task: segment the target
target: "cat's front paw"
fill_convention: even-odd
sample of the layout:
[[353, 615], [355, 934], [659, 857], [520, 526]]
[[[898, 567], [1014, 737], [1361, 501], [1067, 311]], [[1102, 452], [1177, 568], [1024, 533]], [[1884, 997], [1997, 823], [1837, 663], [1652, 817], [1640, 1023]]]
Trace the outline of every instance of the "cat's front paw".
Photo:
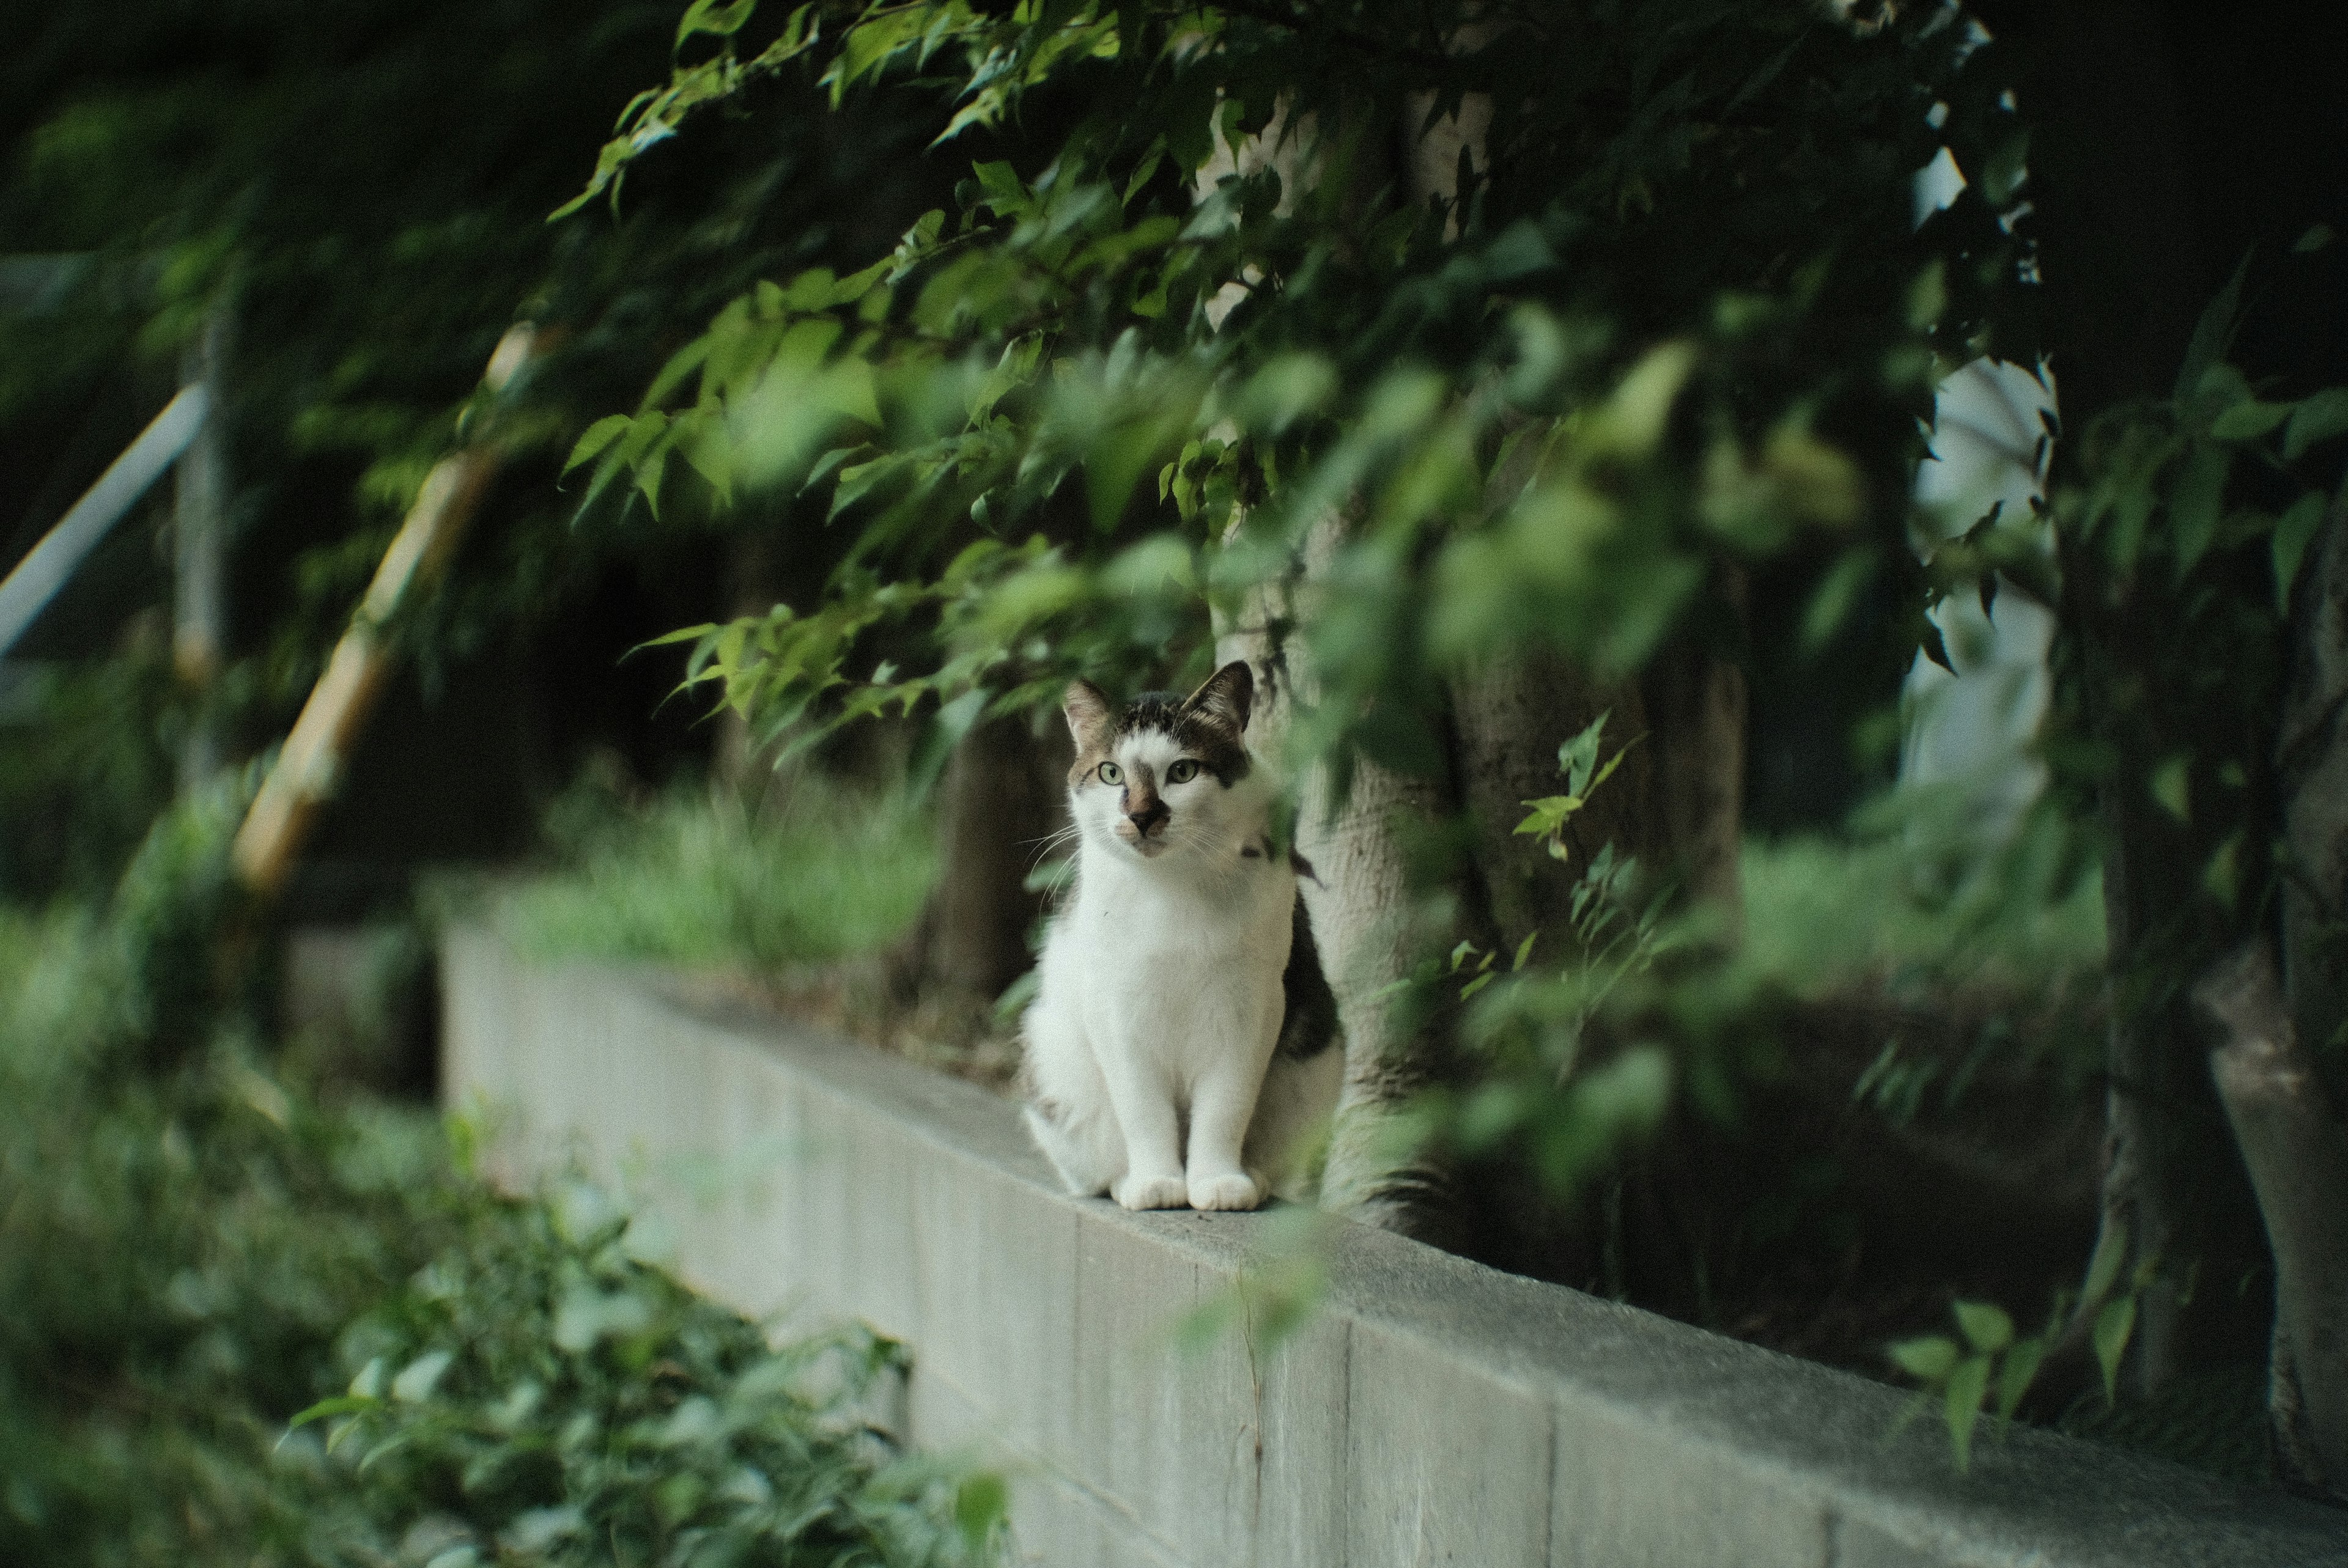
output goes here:
[[1232, 1173], [1220, 1175], [1191, 1177], [1188, 1184], [1188, 1200], [1190, 1206], [1200, 1211], [1253, 1210], [1263, 1201], [1263, 1188], [1257, 1180], [1246, 1173]]
[[1117, 1179], [1112, 1187], [1112, 1195], [1119, 1204], [1130, 1210], [1157, 1210], [1187, 1207], [1190, 1203], [1189, 1194], [1182, 1176], [1168, 1176], [1138, 1178], [1129, 1173]]

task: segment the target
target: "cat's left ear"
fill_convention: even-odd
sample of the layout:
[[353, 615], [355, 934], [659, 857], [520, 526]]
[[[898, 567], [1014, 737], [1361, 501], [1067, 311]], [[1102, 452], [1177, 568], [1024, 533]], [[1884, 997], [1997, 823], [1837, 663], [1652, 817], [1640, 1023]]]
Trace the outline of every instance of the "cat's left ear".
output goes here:
[[1063, 711], [1079, 757], [1101, 748], [1107, 739], [1114, 715], [1107, 697], [1088, 681], [1078, 679], [1071, 682], [1064, 696]]
[[1183, 702], [1183, 712], [1201, 715], [1227, 731], [1236, 739], [1243, 734], [1251, 712], [1253, 692], [1253, 678], [1248, 662], [1236, 660], [1220, 669]]

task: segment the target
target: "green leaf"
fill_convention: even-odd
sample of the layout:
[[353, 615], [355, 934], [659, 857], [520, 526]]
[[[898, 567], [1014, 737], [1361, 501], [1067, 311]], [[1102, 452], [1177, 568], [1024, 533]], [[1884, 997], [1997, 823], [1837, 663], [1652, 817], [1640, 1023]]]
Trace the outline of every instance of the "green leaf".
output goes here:
[[1609, 710], [1602, 712], [1576, 735], [1560, 745], [1558, 754], [1560, 769], [1568, 779], [1568, 794], [1573, 797], [1587, 797], [1590, 776], [1595, 772], [1603, 728], [1611, 715]]
[[2321, 528], [2330, 507], [2330, 498], [2319, 491], [2301, 497], [2275, 523], [2271, 542], [2278, 610], [2288, 614], [2291, 592], [2307, 551]]
[[352, 1394], [332, 1397], [314, 1403], [291, 1418], [288, 1423], [288, 1432], [318, 1420], [346, 1414], [353, 1414], [379, 1408], [384, 1401], [373, 1396]]
[[420, 1403], [429, 1399], [440, 1378], [453, 1360], [453, 1354], [446, 1350], [433, 1350], [418, 1357], [406, 1367], [392, 1382], [391, 1392], [393, 1399], [406, 1403]]
[[1800, 649], [1807, 656], [1821, 651], [1841, 628], [1875, 575], [1878, 562], [1872, 550], [1852, 549], [1846, 552], [1820, 581], [1806, 609], [1800, 630]]
[[2333, 243], [2335, 237], [2333, 230], [2327, 224], [2319, 222], [2311, 226], [2294, 243], [2291, 248], [2293, 254], [2304, 254], [2319, 251]]
[[1007, 1513], [1007, 1489], [1002, 1478], [991, 1472], [966, 1477], [956, 1489], [954, 1500], [954, 1521], [973, 1551], [982, 1547], [992, 1538]]
[[2102, 1374], [2107, 1403], [2116, 1399], [2117, 1374], [2137, 1317], [2137, 1299], [2132, 1292], [2106, 1304], [2098, 1313], [2090, 1337]]
[[2295, 405], [2254, 401], [2234, 405], [2220, 414], [2211, 425], [2210, 432], [2213, 438], [2223, 441], [2239, 441], [2253, 439], [2269, 432], [2292, 415]]
[[2224, 358], [2240, 320], [2241, 298], [2251, 260], [2246, 253], [2225, 287], [2214, 297], [2198, 322], [2172, 393], [2173, 400], [2181, 405], [2190, 400], [2209, 371]]
[[2295, 461], [2312, 446], [2348, 432], [2348, 388], [2334, 387], [2322, 390], [2300, 402], [2293, 410], [2286, 431], [2283, 450], [2285, 461]]
[[1921, 618], [1919, 631], [1919, 648], [1927, 659], [1952, 675], [1956, 674], [1940, 626], [1928, 616]]
[[2090, 1261], [2084, 1286], [2082, 1309], [2096, 1306], [2107, 1296], [2117, 1280], [2127, 1255], [2130, 1232], [2127, 1220], [2116, 1217], [2108, 1221], [2098, 1236], [2097, 1245]]
[[629, 428], [633, 421], [627, 415], [611, 415], [595, 421], [580, 436], [564, 464], [563, 470], [567, 472], [595, 457]]
[[2216, 538], [2222, 515], [2223, 493], [2233, 454], [2226, 446], [2206, 445], [2195, 447], [2186, 460], [2170, 493], [2170, 513], [2178, 579], [2191, 571]]
[[2013, 1327], [2010, 1315], [1993, 1304], [1959, 1300], [1952, 1304], [1952, 1312], [1967, 1342], [1978, 1352], [1993, 1355], [2007, 1348], [2013, 1341]]
[[758, 0], [695, 0], [679, 21], [674, 42], [675, 46], [680, 47], [696, 33], [729, 36], [739, 31], [756, 10]]
[[1511, 966], [1511, 972], [1523, 971], [1540, 933], [1536, 928], [1528, 934], [1516, 948]]
[[2034, 1380], [2045, 1354], [2046, 1345], [2043, 1337], [2034, 1336], [2014, 1344], [2004, 1358], [2000, 1370], [1997, 1387], [1997, 1411], [2002, 1418], [2012, 1419]]
[[2152, 799], [2179, 823], [2190, 821], [2190, 757], [2179, 753], [2166, 759], [2155, 767], [2147, 781], [2147, 788]]
[[1897, 1368], [1923, 1383], [1935, 1384], [1947, 1378], [1957, 1363], [1960, 1348], [1956, 1342], [1943, 1336], [1933, 1335], [1894, 1341], [1886, 1348], [1886, 1354]]
[[1990, 1365], [1989, 1357], [1977, 1355], [1965, 1358], [1951, 1372], [1944, 1400], [1946, 1419], [1955, 1455], [1956, 1468], [1962, 1472], [1969, 1469], [1972, 1436], [1987, 1390]]

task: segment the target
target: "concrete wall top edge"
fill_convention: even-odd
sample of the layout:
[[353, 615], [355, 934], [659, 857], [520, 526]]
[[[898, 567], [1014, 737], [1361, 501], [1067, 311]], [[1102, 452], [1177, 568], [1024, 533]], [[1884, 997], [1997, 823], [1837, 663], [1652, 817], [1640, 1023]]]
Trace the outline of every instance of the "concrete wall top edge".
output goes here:
[[[1895, 1440], [1888, 1433], [1905, 1396], [1882, 1385], [1556, 1286], [1507, 1275], [1390, 1234], [1337, 1221], [1328, 1228], [1323, 1314], [1445, 1363], [1466, 1399], [1479, 1386], [1548, 1402], [1560, 1429], [1636, 1430], [1674, 1448], [1685, 1463], [1816, 1503], [1853, 1542], [1848, 1562], [2068, 1565], [2348, 1565], [2348, 1513], [2234, 1487], [2199, 1473], [2028, 1428], [1978, 1443], [1972, 1473], [1957, 1475], [1937, 1421], [1918, 1420]], [[1138, 1214], [1060, 1192], [1007, 1100], [907, 1061], [696, 992], [654, 971], [571, 963], [533, 972], [557, 988], [639, 1008], [702, 1045], [747, 1051], [888, 1122], [891, 1132], [1078, 1225], [1103, 1227], [1197, 1268], [1202, 1282], [1232, 1279], [1287, 1230], [1279, 1215]], [[446, 936], [448, 965], [473, 977], [531, 974], [490, 933], [463, 927]]]

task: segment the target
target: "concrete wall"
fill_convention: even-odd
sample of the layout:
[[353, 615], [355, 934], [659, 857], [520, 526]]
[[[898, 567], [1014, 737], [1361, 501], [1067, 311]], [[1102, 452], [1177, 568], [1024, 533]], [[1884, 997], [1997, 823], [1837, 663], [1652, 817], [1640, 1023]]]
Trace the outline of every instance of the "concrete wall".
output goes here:
[[1563, 1289], [1499, 1274], [1378, 1231], [1335, 1225], [1320, 1308], [1276, 1346], [1235, 1327], [1195, 1348], [1177, 1345], [1170, 1328], [1200, 1304], [1226, 1296], [1283, 1215], [1138, 1214], [1060, 1194], [1004, 1101], [901, 1060], [766, 1020], [730, 1016], [665, 996], [657, 976], [521, 965], [485, 933], [457, 931], [444, 947], [445, 1080], [452, 1106], [490, 1106], [492, 1169], [517, 1183], [575, 1160], [628, 1188], [670, 1232], [680, 1273], [751, 1315], [862, 1318], [912, 1348], [905, 1435], [932, 1450], [977, 1445], [1014, 1476], [1013, 1520], [1025, 1559], [1064, 1568], [1411, 1568], [1423, 1564], [1618, 1568], [1915, 1568], [1924, 1565], [2348, 1565], [2348, 1514], [2239, 1491], [2194, 1474], [2028, 1430], [1982, 1446], [1970, 1476], [1954, 1475], [1936, 1422], [1887, 1437], [1900, 1395], [1854, 1378]]

